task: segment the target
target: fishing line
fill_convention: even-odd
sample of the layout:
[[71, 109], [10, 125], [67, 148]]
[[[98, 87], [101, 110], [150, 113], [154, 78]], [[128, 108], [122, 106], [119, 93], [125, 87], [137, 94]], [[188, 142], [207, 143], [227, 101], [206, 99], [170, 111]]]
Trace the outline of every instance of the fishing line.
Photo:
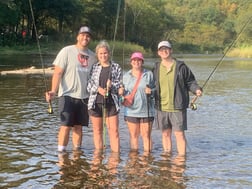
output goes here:
[[[32, 20], [34, 28], [37, 44], [38, 50], [39, 50], [40, 60], [43, 72], [43, 77], [45, 90], [48, 91], [48, 88], [46, 76], [44, 63], [41, 51], [41, 47], [40, 46], [38, 34], [35, 22], [34, 14], [32, 6], [31, 0], [29, 0], [29, 3], [31, 12]], [[48, 103], [48, 113], [51, 114], [53, 113], [53, 107], [52, 109], [51, 99]]]
[[[205, 88], [208, 83], [210, 79], [216, 71], [217, 69], [223, 61], [224, 58], [229, 51], [238, 40], [240, 37], [242, 33], [245, 29], [251, 20], [252, 16], [251, 16], [243, 26], [239, 33], [238, 32], [238, 36], [233, 41], [227, 49], [223, 55], [220, 60], [216, 65], [206, 80], [202, 86], [202, 89]], [[193, 110], [196, 110], [197, 109], [197, 105], [195, 103], [198, 97], [199, 96], [195, 96], [192, 100], [190, 104], [190, 108]]]
[[124, 15], [123, 19], [124, 17], [123, 28], [123, 50], [122, 54], [123, 54], [122, 58], [123, 66], [123, 72], [125, 69], [125, 47], [126, 33], [126, 2], [124, 2]]
[[114, 33], [113, 42], [112, 52], [111, 53], [113, 59], [113, 55], [115, 46], [115, 41], [117, 32], [118, 24], [119, 17], [121, 2], [121, 0], [119, 0], [118, 3], [117, 12], [116, 21]]
[[[123, 88], [124, 88], [123, 79], [124, 72], [125, 68], [125, 44], [126, 32], [126, 28], [125, 30], [126, 26], [126, 2], [124, 2], [124, 9], [123, 24], [123, 41], [122, 56], [122, 73], [120, 83], [120, 87]], [[119, 103], [120, 102], [122, 103], [124, 100], [124, 96], [122, 95], [120, 95], [119, 99]]]

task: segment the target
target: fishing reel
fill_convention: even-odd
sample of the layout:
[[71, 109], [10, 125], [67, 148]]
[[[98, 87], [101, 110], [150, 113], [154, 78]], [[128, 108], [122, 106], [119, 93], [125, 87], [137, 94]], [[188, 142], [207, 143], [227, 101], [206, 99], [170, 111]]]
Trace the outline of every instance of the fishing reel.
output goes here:
[[[123, 94], [119, 96], [119, 102], [121, 102], [121, 104], [124, 100], [124, 95]], [[124, 85], [122, 79], [120, 82], [120, 88], [123, 88], [123, 93], [124, 91]]]
[[196, 109], [197, 111], [197, 105], [194, 103], [190, 103], [190, 106], [191, 110], [195, 111]]
[[121, 104], [124, 100], [124, 96], [120, 96], [119, 98], [119, 102], [121, 102]]
[[195, 103], [198, 97], [199, 96], [195, 96], [192, 100], [189, 107], [192, 108], [190, 109], [194, 111], [197, 110], [197, 106], [196, 103]]

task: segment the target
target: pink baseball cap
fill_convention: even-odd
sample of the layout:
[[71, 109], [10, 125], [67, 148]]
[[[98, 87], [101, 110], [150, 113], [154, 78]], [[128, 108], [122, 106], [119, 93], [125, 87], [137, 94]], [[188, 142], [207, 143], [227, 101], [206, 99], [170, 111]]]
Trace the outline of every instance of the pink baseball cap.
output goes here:
[[142, 60], [143, 62], [144, 60], [144, 58], [142, 53], [140, 52], [136, 52], [132, 53], [130, 60], [137, 58]]

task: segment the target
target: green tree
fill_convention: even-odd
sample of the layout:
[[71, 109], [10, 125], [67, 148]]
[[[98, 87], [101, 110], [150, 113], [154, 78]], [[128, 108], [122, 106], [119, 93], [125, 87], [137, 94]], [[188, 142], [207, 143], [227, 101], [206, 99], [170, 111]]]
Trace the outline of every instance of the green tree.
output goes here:
[[18, 36], [16, 34], [16, 28], [18, 21], [19, 23], [20, 17], [17, 5], [11, 1], [1, 1], [0, 4], [0, 28], [1, 40], [0, 44], [10, 46], [16, 44]]
[[150, 48], [156, 51], [156, 45], [160, 40], [165, 38], [167, 29], [168, 28], [173, 25], [173, 19], [167, 15], [164, 8], [165, 4], [165, 1], [155, 0], [126, 0], [127, 8], [127, 16], [126, 21], [127, 29], [126, 34], [127, 32], [127, 39], [132, 42], [142, 45], [146, 48]]
[[[107, 0], [37, 0], [8, 0], [6, 1], [0, 0], [0, 7], [1, 45], [18, 45], [22, 30], [28, 31], [28, 36], [35, 40], [34, 30], [29, 1], [31, 1], [35, 20], [35, 24], [39, 34], [48, 35], [52, 41], [68, 42], [73, 40], [80, 25], [89, 25], [94, 32], [94, 36], [96, 40], [103, 39], [112, 40], [115, 34], [115, 30], [117, 18], [117, 11], [120, 11], [117, 31], [116, 40], [123, 40], [141, 45], [146, 49], [151, 49], [156, 52], [156, 45], [160, 40], [167, 39], [173, 42], [175, 48], [179, 48], [180, 52], [191, 50], [199, 52], [224, 49], [231, 44], [231, 42], [239, 36], [237, 43], [238, 46], [247, 45], [251, 45], [252, 35], [251, 19], [251, 11], [252, 7], [251, 0], [200, 0], [119, 0], [115, 1]], [[245, 30], [240, 34], [241, 29], [246, 25]]]
[[[236, 32], [239, 36], [239, 34], [241, 35], [237, 43], [240, 46], [251, 46], [252, 42], [252, 15], [251, 11], [252, 9], [252, 5], [251, 1], [247, 0], [248, 1], [243, 1], [238, 8], [237, 12], [237, 16], [235, 20], [234, 21], [234, 28]], [[240, 34], [241, 31], [243, 27], [245, 27], [244, 31]], [[248, 25], [245, 25], [246, 24]]]

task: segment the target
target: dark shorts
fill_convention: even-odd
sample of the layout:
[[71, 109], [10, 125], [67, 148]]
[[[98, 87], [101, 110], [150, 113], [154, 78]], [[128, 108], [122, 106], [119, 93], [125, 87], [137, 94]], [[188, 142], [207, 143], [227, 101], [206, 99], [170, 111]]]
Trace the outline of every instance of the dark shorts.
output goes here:
[[78, 99], [67, 96], [63, 96], [59, 98], [59, 110], [61, 125], [66, 126], [72, 126], [77, 125], [88, 126], [89, 120], [87, 105], [88, 99]]
[[[88, 111], [90, 116], [98, 117], [102, 117], [103, 113], [103, 104], [101, 103], [96, 103], [95, 105], [95, 109], [92, 109]], [[116, 107], [114, 104], [108, 104], [106, 107], [106, 116], [109, 117], [113, 116], [118, 114], [118, 110], [117, 112]]]
[[178, 112], [172, 112], [158, 111], [157, 109], [157, 120], [156, 120], [159, 127], [161, 127], [163, 131], [164, 130], [170, 128], [174, 130], [175, 131], [182, 131], [187, 130], [187, 112], [186, 110], [182, 110]]
[[154, 119], [154, 117], [148, 117], [150, 118], [146, 117], [136, 117], [124, 116], [124, 120], [128, 122], [135, 123], [145, 123], [152, 122]]

